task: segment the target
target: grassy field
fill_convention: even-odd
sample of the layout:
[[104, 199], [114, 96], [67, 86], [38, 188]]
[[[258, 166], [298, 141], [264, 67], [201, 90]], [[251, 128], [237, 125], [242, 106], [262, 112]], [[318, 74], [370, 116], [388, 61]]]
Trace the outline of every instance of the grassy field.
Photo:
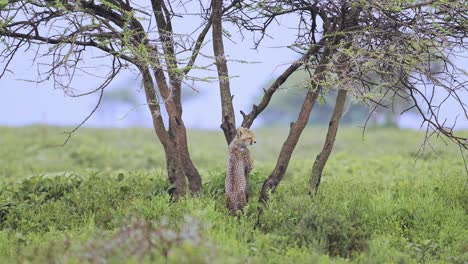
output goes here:
[[335, 149], [324, 172], [321, 188], [316, 197], [307, 196], [307, 184], [313, 160], [321, 147], [325, 132], [319, 129], [306, 129], [284, 179], [261, 218], [261, 228], [253, 229], [256, 219], [257, 195], [263, 181], [272, 169], [287, 130], [257, 130], [257, 145], [251, 149], [255, 165], [250, 181], [252, 199], [240, 219], [229, 216], [224, 204], [224, 178], [226, 159], [226, 144], [220, 132], [190, 131], [189, 138], [192, 156], [203, 177], [203, 193], [198, 197], [184, 199], [176, 203], [169, 203], [164, 165], [165, 161], [161, 147], [152, 131], [144, 129], [81, 129], [65, 147], [57, 147], [65, 138], [59, 133], [64, 129], [36, 126], [23, 128], [0, 128], [0, 262], [5, 263], [81, 263], [86, 261], [100, 263], [334, 263], [468, 263], [468, 196], [467, 177], [459, 151], [455, 146], [446, 146], [441, 142], [434, 142], [436, 152], [428, 152], [416, 161], [418, 150], [423, 138], [421, 133], [392, 129], [368, 130], [363, 140], [360, 129], [346, 128], [339, 132]]

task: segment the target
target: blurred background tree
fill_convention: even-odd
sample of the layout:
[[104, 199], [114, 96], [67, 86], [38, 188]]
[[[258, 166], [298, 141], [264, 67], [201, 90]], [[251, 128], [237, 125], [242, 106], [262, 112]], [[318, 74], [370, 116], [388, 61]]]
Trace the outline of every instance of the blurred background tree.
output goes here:
[[[279, 88], [260, 118], [262, 126], [278, 126], [288, 124], [297, 117], [300, 109], [297, 106], [302, 104], [303, 99], [306, 95], [308, 87], [309, 77], [304, 71], [297, 71]], [[344, 115], [341, 122], [343, 125], [361, 126], [367, 123], [367, 126], [374, 127], [400, 127], [400, 113], [411, 106], [407, 101], [395, 99], [391, 107], [384, 107], [369, 103], [368, 101], [356, 99], [356, 98], [348, 94], [347, 102]], [[308, 124], [316, 126], [327, 126], [334, 108], [338, 89], [334, 88], [322, 93], [311, 114]], [[440, 63], [431, 63], [429, 69], [434, 73], [441, 70], [442, 66]], [[270, 86], [274, 80], [270, 80], [264, 87]], [[262, 95], [261, 93], [254, 101], [259, 101]], [[414, 108], [407, 112], [415, 114]], [[377, 81], [377, 76], [372, 77]]]

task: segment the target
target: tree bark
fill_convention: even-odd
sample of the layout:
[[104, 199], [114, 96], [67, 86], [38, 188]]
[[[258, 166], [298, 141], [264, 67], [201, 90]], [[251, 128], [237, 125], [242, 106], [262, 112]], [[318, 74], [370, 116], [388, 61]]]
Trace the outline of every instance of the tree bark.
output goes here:
[[[187, 144], [186, 130], [182, 116], [183, 108], [182, 110], [181, 85], [183, 76], [178, 70], [178, 65], [175, 52], [171, 16], [163, 0], [151, 0], [152, 6], [157, 25], [158, 30], [162, 43], [164, 58], [166, 62], [169, 79], [170, 87], [168, 86], [164, 76], [162, 73], [157, 76], [158, 80], [162, 85], [162, 94], [166, 103], [168, 112], [170, 125], [169, 134], [175, 141], [178, 151], [177, 155], [181, 160], [184, 174], [188, 179], [191, 193], [195, 194], [199, 192], [201, 188], [201, 176], [191, 160]], [[168, 163], [168, 167], [173, 165]], [[196, 56], [192, 58], [195, 60]], [[203, 40], [204, 36], [200, 39]]]
[[259, 201], [265, 204], [268, 200], [268, 191], [270, 190], [274, 191], [282, 179], [288, 167], [291, 156], [301, 134], [309, 119], [311, 111], [317, 99], [320, 92], [320, 89], [317, 85], [314, 89], [310, 89], [307, 94], [301, 109], [298, 117], [296, 123], [291, 123], [290, 130], [289, 134], [281, 149], [276, 165], [274, 169], [270, 175], [265, 181], [262, 188]]
[[319, 95], [321, 89], [320, 82], [322, 80], [325, 69], [328, 62], [329, 49], [326, 48], [318, 65], [315, 71], [313, 79], [311, 81], [312, 86], [307, 93], [307, 94], [295, 123], [291, 123], [289, 134], [281, 149], [275, 168], [263, 184], [259, 199], [262, 204], [266, 204], [269, 198], [268, 195], [269, 190], [274, 191], [281, 181], [287, 169], [292, 154], [303, 130], [307, 124], [313, 107]]
[[333, 148], [336, 136], [340, 121], [343, 115], [345, 102], [346, 102], [347, 90], [341, 89], [338, 93], [334, 110], [332, 116], [330, 120], [327, 134], [324, 145], [321, 151], [317, 156], [314, 163], [312, 168], [312, 172], [310, 182], [310, 193], [315, 194], [319, 187], [323, 170], [327, 162]]
[[221, 98], [222, 114], [222, 122], [221, 127], [224, 133], [228, 146], [235, 136], [236, 132], [235, 117], [232, 102], [233, 96], [231, 95], [227, 61], [225, 57], [223, 39], [222, 26], [223, 0], [212, 0], [213, 16], [212, 32], [213, 36], [213, 46], [214, 52], [218, 75]]
[[[171, 157], [167, 159], [174, 159], [175, 161], [169, 160], [167, 164], [168, 168], [168, 173], [175, 173], [178, 175], [182, 173], [184, 180], [179, 179], [179, 176], [175, 177], [173, 181], [176, 185], [176, 189], [184, 188], [184, 195], [186, 186], [185, 179], [186, 176], [189, 181], [191, 194], [195, 194], [199, 192], [201, 188], [201, 177], [191, 160], [188, 149], [185, 125], [181, 117], [179, 117], [178, 113], [173, 110], [178, 108], [171, 108], [172, 110], [168, 110], [169, 120], [169, 128], [168, 133], [172, 144], [173, 142], [175, 151], [172, 151], [172, 145], [170, 153], [166, 151], [166, 156]], [[176, 197], [180, 194], [179, 190], [175, 190], [174, 193]], [[173, 102], [165, 104], [167, 109], [168, 104], [173, 104]], [[166, 99], [165, 102], [171, 101]], [[172, 181], [170, 177], [170, 181]]]
[[[173, 137], [176, 133], [172, 132], [172, 135], [166, 131], [160, 110], [159, 102], [155, 92], [153, 80], [150, 71], [145, 67], [139, 67], [143, 77], [143, 83], [147, 101], [151, 114], [153, 122], [153, 126], [157, 136], [162, 144], [165, 151], [167, 171], [168, 176], [171, 187], [169, 191], [173, 200], [185, 195], [186, 189], [186, 182], [184, 168], [184, 162], [178, 150], [176, 141]], [[170, 118], [170, 131], [174, 131], [174, 117]]]
[[182, 158], [179, 154], [178, 148], [174, 147], [165, 148], [166, 159], [166, 163], [169, 181], [171, 185], [168, 191], [170, 193], [172, 200], [176, 200], [181, 197], [185, 196], [186, 192], [186, 181], [183, 162]]
[[179, 154], [181, 157], [184, 168], [184, 172], [189, 182], [189, 189], [192, 194], [196, 194], [200, 192], [202, 185], [201, 176], [192, 161], [189, 153], [186, 133], [186, 129], [182, 121], [182, 126], [177, 143], [179, 147]]

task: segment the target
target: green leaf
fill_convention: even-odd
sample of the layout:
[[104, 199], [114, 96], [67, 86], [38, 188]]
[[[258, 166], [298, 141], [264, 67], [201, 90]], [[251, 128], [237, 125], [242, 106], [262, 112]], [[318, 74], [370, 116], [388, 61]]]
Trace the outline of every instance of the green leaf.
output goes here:
[[7, 5], [8, 3], [8, 1], [6, 0], [0, 0], [0, 10], [4, 9]]

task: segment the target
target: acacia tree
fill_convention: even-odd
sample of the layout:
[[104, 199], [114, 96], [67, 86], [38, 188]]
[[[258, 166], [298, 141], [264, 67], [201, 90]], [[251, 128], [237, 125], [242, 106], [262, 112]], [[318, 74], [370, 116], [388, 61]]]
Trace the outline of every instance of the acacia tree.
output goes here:
[[[68, 133], [68, 138], [93, 114], [100, 104], [104, 90], [122, 70], [131, 70], [141, 75], [148, 105], [152, 118], [155, 132], [165, 151], [168, 177], [171, 184], [171, 193], [174, 199], [186, 193], [186, 176], [189, 182], [189, 188], [192, 193], [197, 193], [201, 187], [201, 178], [190, 157], [187, 144], [186, 129], [182, 118], [181, 87], [184, 82], [198, 79], [188, 74], [196, 67], [195, 62], [199, 54], [211, 25], [209, 9], [200, 4], [200, 26], [191, 34], [177, 34], [173, 28], [173, 20], [183, 18], [188, 12], [175, 13], [172, 7], [173, 2], [160, 0], [144, 1], [115, 0], [85, 1], [12, 0], [14, 1], [0, 1], [0, 66], [0, 78], [8, 74], [11, 61], [24, 52], [32, 49], [36, 50], [34, 60], [38, 65], [41, 81], [52, 79], [56, 88], [63, 89], [68, 96], [77, 97], [98, 93], [100, 98], [94, 109], [77, 127]], [[86, 92], [78, 92], [73, 86], [76, 76], [86, 74], [103, 80], [98, 87]], [[165, 125], [161, 111], [163, 107], [168, 117], [168, 126]], [[220, 12], [227, 12], [231, 7], [227, 7]], [[184, 3], [180, 1], [181, 9], [185, 9]]]
[[[323, 150], [317, 157], [312, 170], [311, 191], [315, 191], [318, 187], [323, 169], [332, 150], [347, 93], [373, 105], [388, 106], [398, 97], [411, 102], [424, 119], [428, 137], [440, 134], [466, 148], [467, 140], [455, 134], [438, 115], [438, 104], [432, 99], [436, 90], [442, 90], [459, 103], [466, 118], [465, 105], [459, 93], [466, 90], [466, 74], [453, 63], [454, 48], [466, 49], [463, 42], [466, 37], [466, 5], [457, 1], [432, 0], [413, 2], [395, 0], [382, 3], [376, 0], [274, 1], [213, 0], [208, 2], [188, 2], [200, 10], [197, 15], [203, 20], [197, 36], [174, 33], [173, 21], [182, 22], [185, 16], [193, 13], [186, 10], [184, 2], [153, 0], [147, 2], [123, 0], [39, 1], [25, 0], [4, 2], [0, 7], [0, 38], [5, 48], [0, 52], [3, 68], [0, 78], [7, 72], [11, 61], [21, 50], [38, 47], [36, 57], [49, 57], [52, 62], [46, 65], [47, 69], [43, 74], [44, 79], [53, 79], [56, 86], [72, 96], [82, 96], [96, 92], [102, 94], [105, 88], [122, 69], [132, 68], [141, 75], [155, 131], [165, 150], [169, 180], [173, 185], [172, 194], [176, 197], [185, 194], [187, 176], [192, 193], [199, 191], [201, 184], [200, 175], [190, 159], [187, 144], [186, 131], [182, 117], [181, 85], [184, 81], [198, 79], [188, 75], [196, 67], [195, 63], [211, 27], [214, 58], [218, 74], [222, 111], [222, 128], [228, 144], [235, 135], [236, 123], [223, 40], [224, 36], [223, 23], [229, 22], [239, 27], [240, 32], [249, 31], [259, 36], [254, 43], [256, 48], [267, 34], [271, 25], [278, 22], [281, 15], [297, 18], [297, 38], [291, 41], [290, 47], [301, 55], [265, 90], [262, 99], [247, 112], [241, 111], [243, 118], [241, 126], [249, 128], [266, 107], [277, 90], [295, 71], [304, 70], [310, 74], [309, 90], [305, 97], [296, 121], [291, 123], [289, 134], [282, 147], [275, 167], [263, 186], [259, 201], [267, 202], [269, 190], [275, 190], [285, 174], [292, 154], [318, 97], [333, 88], [340, 91]], [[89, 49], [99, 50], [98, 60], [108, 56], [110, 69], [99, 87], [89, 92], [76, 94], [70, 87], [77, 71], [86, 72], [82, 67]], [[435, 73], [429, 69], [433, 61], [443, 66], [443, 71]], [[166, 128], [161, 115], [161, 105], [166, 110], [169, 120]], [[175, 11], [174, 2], [181, 11]], [[429, 85], [433, 89], [424, 89]]]
[[[296, 17], [297, 21], [297, 38], [291, 42], [291, 48], [301, 54], [300, 59], [293, 63], [266, 89], [260, 103], [254, 104], [248, 115], [241, 111], [243, 117], [242, 126], [249, 128], [261, 112], [267, 107], [272, 96], [294, 71], [305, 70], [310, 74], [309, 90], [305, 97], [296, 121], [291, 124], [289, 134], [283, 144], [275, 167], [269, 177], [264, 182], [260, 196], [260, 202], [267, 203], [269, 191], [274, 191], [282, 179], [287, 169], [292, 153], [309, 118], [314, 104], [318, 97], [331, 89], [338, 89], [338, 95], [323, 148], [313, 163], [310, 185], [310, 193], [315, 193], [318, 188], [323, 170], [333, 147], [340, 120], [343, 114], [347, 94], [358, 98], [372, 107], [391, 107], [395, 99], [407, 101], [411, 106], [404, 111], [415, 108], [423, 119], [421, 126], [425, 126], [426, 134], [423, 147], [429, 144], [429, 137], [441, 135], [459, 145], [461, 150], [468, 148], [468, 140], [462, 136], [457, 135], [447, 122], [439, 117], [439, 110], [449, 97], [460, 107], [462, 116], [466, 119], [468, 115], [461, 94], [467, 91], [466, 71], [457, 67], [453, 61], [458, 52], [466, 51], [466, 37], [467, 5], [459, 1], [430, 0], [424, 1], [387, 1], [383, 2], [374, 0], [276, 1], [266, 1], [238, 1], [235, 11], [225, 15], [224, 20], [236, 24], [239, 29], [257, 33], [255, 48], [267, 36], [270, 25], [280, 23], [278, 18], [282, 16]], [[232, 137], [232, 130], [235, 126], [234, 115], [226, 110], [222, 126], [228, 143]], [[229, 99], [229, 83], [220, 86], [222, 97], [223, 108], [232, 109], [232, 103]], [[430, 67], [435, 63], [444, 65], [440, 72], [434, 73]], [[435, 94], [441, 92], [446, 95], [445, 100], [438, 101], [434, 100]], [[219, 71], [221, 76], [227, 76], [224, 65]], [[215, 0], [219, 10], [222, 0]], [[221, 58], [225, 55], [221, 52], [217, 52]], [[222, 41], [218, 39], [218, 45], [222, 45]], [[219, 34], [214, 39], [223, 37]], [[222, 24], [219, 18], [216, 23]]]

